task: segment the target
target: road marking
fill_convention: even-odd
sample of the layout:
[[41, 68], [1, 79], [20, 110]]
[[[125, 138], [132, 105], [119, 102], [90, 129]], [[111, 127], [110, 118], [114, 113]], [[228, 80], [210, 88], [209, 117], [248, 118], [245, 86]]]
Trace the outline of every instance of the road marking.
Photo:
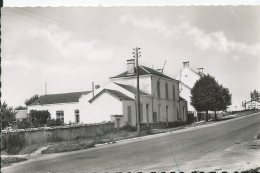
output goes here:
[[173, 157], [175, 162], [179, 173], [180, 173], [180, 168], [179, 167], [176, 159], [173, 152], [172, 151]]

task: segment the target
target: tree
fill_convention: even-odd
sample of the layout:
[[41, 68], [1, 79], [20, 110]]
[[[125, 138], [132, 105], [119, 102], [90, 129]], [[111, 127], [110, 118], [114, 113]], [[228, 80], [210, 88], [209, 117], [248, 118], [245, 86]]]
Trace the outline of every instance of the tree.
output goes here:
[[25, 100], [24, 104], [27, 106], [28, 106], [34, 102], [38, 99], [39, 99], [40, 96], [36, 94], [34, 95], [30, 98]]
[[15, 110], [26, 110], [26, 107], [22, 106], [19, 106], [14, 109]]
[[41, 127], [47, 124], [47, 123], [50, 119], [51, 117], [49, 112], [47, 111], [49, 110], [36, 111], [38, 110], [30, 110], [30, 113], [28, 115], [29, 120], [31, 124], [35, 127]]
[[208, 121], [208, 111], [214, 109], [215, 105], [215, 99], [216, 101], [215, 95], [216, 97], [216, 92], [219, 92], [219, 86], [215, 78], [209, 75], [204, 75], [197, 81], [196, 82], [194, 86], [191, 90], [191, 105], [198, 111], [206, 111], [206, 121]]
[[2, 129], [4, 129], [9, 126], [14, 124], [16, 120], [16, 112], [12, 109], [14, 108], [10, 107], [4, 102], [5, 103], [1, 104], [1, 112], [0, 110], [1, 118], [1, 125]]
[[230, 93], [228, 88], [223, 87], [223, 86], [218, 84], [218, 88], [215, 93], [214, 104], [212, 109], [210, 110], [215, 112], [215, 120], [217, 120], [217, 116], [216, 111], [221, 111], [222, 109], [222, 111], [226, 110], [229, 105], [231, 105], [231, 99], [232, 95]]
[[259, 101], [260, 99], [260, 93], [256, 90], [252, 91], [254, 92], [250, 92], [251, 101]]

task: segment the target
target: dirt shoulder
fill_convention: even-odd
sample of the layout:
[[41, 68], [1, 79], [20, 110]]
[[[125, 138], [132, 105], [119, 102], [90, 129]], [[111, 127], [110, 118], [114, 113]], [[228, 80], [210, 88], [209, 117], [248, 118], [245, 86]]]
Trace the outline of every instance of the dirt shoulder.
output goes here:
[[260, 158], [260, 139], [254, 139], [251, 141], [240, 143], [236, 143], [234, 144], [230, 147], [222, 151], [218, 151], [209, 153], [208, 154], [196, 159], [196, 160], [189, 162], [185, 164], [180, 168], [182, 172], [198, 171], [211, 172], [213, 171], [218, 172], [226, 171], [228, 172], [232, 172], [239, 171], [237, 172], [248, 171], [252, 171], [257, 170], [260, 166], [259, 162]]

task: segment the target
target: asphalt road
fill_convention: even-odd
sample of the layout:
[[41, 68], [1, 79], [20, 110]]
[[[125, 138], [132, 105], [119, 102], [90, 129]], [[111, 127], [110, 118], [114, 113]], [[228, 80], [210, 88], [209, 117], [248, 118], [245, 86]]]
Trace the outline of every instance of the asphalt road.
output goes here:
[[[231, 146], [236, 143], [240, 143], [246, 141], [253, 140], [256, 135], [260, 133], [260, 113], [259, 113], [248, 116], [203, 126], [173, 132], [172, 134], [161, 134], [141, 139], [101, 146], [85, 150], [73, 152], [46, 155], [2, 169], [3, 172], [9, 173], [24, 172], [28, 173], [43, 172], [49, 172], [53, 173], [60, 172], [108, 172], [144, 171], [158, 171], [177, 170], [177, 163], [181, 171], [183, 165], [187, 162], [194, 160], [204, 155], [214, 151], [221, 151]], [[175, 158], [177, 162], [176, 165]]]

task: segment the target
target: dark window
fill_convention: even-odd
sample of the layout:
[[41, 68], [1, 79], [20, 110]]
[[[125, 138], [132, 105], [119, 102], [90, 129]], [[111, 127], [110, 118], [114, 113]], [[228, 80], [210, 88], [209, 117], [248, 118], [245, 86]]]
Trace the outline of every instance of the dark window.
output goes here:
[[157, 113], [155, 112], [153, 112], [153, 122], [157, 122]]
[[166, 106], [166, 120], [168, 123], [168, 106]]
[[146, 115], [147, 121], [149, 124], [149, 104], [146, 104]]
[[166, 99], [168, 99], [169, 98], [168, 93], [168, 83], [165, 83], [165, 91]]
[[172, 85], [172, 90], [173, 96], [173, 100], [175, 100], [175, 96], [176, 98], [175, 93], [175, 85]]
[[131, 112], [131, 106], [129, 106], [127, 107], [128, 111], [128, 123], [131, 124], [131, 115], [132, 117]]
[[63, 124], [64, 122], [64, 111], [57, 111], [56, 113], [56, 117], [57, 121], [59, 119]]
[[161, 106], [162, 105], [158, 104], [158, 120], [160, 123], [161, 119]]
[[157, 81], [157, 97], [160, 98], [160, 83], [161, 82]]
[[144, 105], [140, 104], [140, 123], [144, 122], [143, 121], [143, 106]]
[[75, 122], [78, 123], [80, 122], [80, 117], [79, 110], [75, 110]]

